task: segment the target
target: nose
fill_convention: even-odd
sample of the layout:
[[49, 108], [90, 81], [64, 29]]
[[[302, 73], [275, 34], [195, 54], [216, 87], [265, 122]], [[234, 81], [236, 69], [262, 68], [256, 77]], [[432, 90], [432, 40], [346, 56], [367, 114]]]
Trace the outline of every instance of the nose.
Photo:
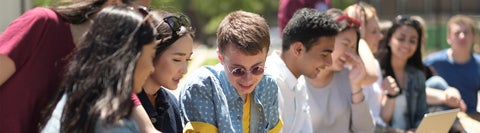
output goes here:
[[332, 57], [330, 53], [327, 58], [325, 60], [325, 67], [333, 65], [332, 64]]
[[465, 33], [463, 32], [462, 31], [459, 35], [460, 40], [461, 39], [465, 38]]
[[249, 72], [248, 72], [243, 75], [241, 77], [242, 82], [246, 82], [245, 83], [250, 81], [252, 78], [253, 74]]
[[182, 74], [186, 74], [188, 71], [188, 62], [186, 63], [180, 67], [180, 73]]

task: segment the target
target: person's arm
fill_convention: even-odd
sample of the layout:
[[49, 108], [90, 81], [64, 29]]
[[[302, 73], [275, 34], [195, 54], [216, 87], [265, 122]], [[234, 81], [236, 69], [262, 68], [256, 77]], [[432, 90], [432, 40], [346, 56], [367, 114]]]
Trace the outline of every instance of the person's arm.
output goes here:
[[155, 129], [155, 128], [149, 118], [147, 113], [143, 107], [142, 105], [137, 105], [139, 106], [134, 106], [132, 110], [132, 116], [133, 120], [137, 123], [137, 125], [142, 133], [159, 133], [159, 131]]
[[362, 61], [359, 57], [354, 54], [346, 53], [348, 62], [351, 66], [349, 76], [351, 87], [352, 94], [351, 115], [350, 122], [351, 120], [351, 127], [350, 127], [353, 132], [374, 132], [375, 127], [373, 118], [369, 111], [368, 105], [365, 101], [365, 97], [361, 87], [363, 79], [366, 77], [366, 71], [364, 65]]
[[2, 86], [4, 82], [8, 80], [13, 74], [16, 71], [15, 64], [9, 57], [0, 54], [0, 86]]
[[441, 90], [428, 87], [426, 87], [427, 104], [432, 105], [437, 105], [444, 104], [446, 96], [445, 97], [445, 92]]
[[362, 86], [367, 86], [372, 84], [378, 80], [379, 71], [377, 70], [381, 69], [376, 65], [376, 60], [367, 43], [362, 39], [361, 39], [358, 45], [358, 53], [363, 63], [365, 69], [366, 75], [363, 79], [361, 83]]
[[456, 88], [452, 87], [449, 87], [444, 91], [445, 95], [445, 99], [444, 104], [445, 104], [451, 107], [455, 108], [459, 108], [461, 110], [459, 111], [465, 112], [466, 110], [466, 105], [464, 101], [462, 100], [460, 92]]
[[[393, 115], [395, 107], [395, 98], [392, 98], [386, 95], [385, 94], [382, 98], [381, 112], [381, 116], [383, 120], [388, 124], [393, 116]], [[386, 91], [387, 94], [393, 96], [397, 96], [400, 92], [399, 88], [398, 87], [394, 78], [390, 76], [388, 76], [382, 81], [382, 85], [381, 86], [384, 91]]]

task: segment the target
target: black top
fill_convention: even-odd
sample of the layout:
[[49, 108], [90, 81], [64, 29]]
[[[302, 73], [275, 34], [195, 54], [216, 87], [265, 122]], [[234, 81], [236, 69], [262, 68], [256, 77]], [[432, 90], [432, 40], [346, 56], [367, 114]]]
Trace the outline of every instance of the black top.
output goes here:
[[157, 92], [156, 103], [156, 107], [152, 105], [152, 104], [148, 99], [148, 98], [146, 94], [142, 89], [142, 92], [138, 94], [137, 95], [146, 111], [151, 121], [157, 130], [158, 130], [165, 133], [182, 133], [183, 129], [181, 117], [179, 112], [178, 103], [178, 102], [175, 96], [163, 88], [160, 88]]

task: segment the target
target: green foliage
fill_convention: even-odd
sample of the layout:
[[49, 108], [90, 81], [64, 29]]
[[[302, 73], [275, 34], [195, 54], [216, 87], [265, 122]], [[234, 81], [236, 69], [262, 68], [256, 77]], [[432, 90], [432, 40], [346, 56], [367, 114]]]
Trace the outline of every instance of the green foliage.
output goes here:
[[342, 9], [344, 9], [350, 5], [351, 5], [359, 1], [360, 0], [331, 0], [332, 7], [340, 9], [344, 10]]
[[48, 7], [52, 5], [55, 0], [33, 0], [33, 6], [36, 7]]
[[[217, 27], [220, 22], [227, 13], [237, 10], [242, 10], [257, 13], [265, 17], [271, 26], [276, 25], [276, 17], [278, 10], [279, 0], [151, 0], [151, 8], [156, 9], [164, 10], [172, 12], [179, 12], [185, 14], [190, 17], [193, 27], [197, 30], [195, 39], [203, 43], [208, 43], [207, 40], [212, 40], [208, 38], [214, 38]], [[34, 6], [41, 6], [46, 7], [50, 6], [60, 0], [33, 0]]]
[[276, 24], [276, 13], [277, 15], [279, 0], [152, 0], [151, 6], [157, 9], [183, 13], [190, 17], [192, 24], [197, 31], [197, 35], [196, 40], [200, 41], [204, 43], [208, 43], [209, 38], [215, 37], [215, 33], [219, 23], [223, 18], [225, 16], [230, 12], [238, 10], [242, 10], [256, 13], [260, 14], [265, 17], [270, 24]]
[[209, 58], [205, 59], [201, 66], [211, 65], [215, 65], [219, 63], [219, 60], [216, 58]]

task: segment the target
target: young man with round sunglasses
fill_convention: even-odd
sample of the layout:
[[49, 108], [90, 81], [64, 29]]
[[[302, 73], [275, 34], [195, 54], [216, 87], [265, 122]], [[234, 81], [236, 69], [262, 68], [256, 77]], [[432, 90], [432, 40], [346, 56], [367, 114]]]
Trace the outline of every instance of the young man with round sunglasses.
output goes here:
[[310, 121], [309, 106], [307, 102], [308, 96], [305, 89], [296, 87], [298, 83], [297, 79], [302, 75], [307, 77], [314, 78], [321, 70], [330, 65], [332, 61], [331, 54], [334, 48], [335, 37], [338, 33], [338, 28], [335, 21], [324, 13], [313, 9], [303, 8], [296, 11], [294, 15], [287, 24], [283, 32], [282, 41], [282, 51], [274, 51], [267, 59], [267, 73], [272, 75], [275, 79], [279, 87], [279, 94], [278, 98], [279, 104], [279, 110], [282, 116], [284, 123], [284, 127], [281, 132], [288, 133], [312, 133], [312, 128]]
[[265, 63], [270, 44], [269, 33], [269, 29], [265, 19], [257, 14], [243, 11], [235, 11], [227, 15], [222, 21], [217, 31], [218, 52], [217, 53], [221, 64], [213, 66], [205, 66], [190, 75], [185, 82], [179, 97], [181, 111], [188, 123], [184, 128], [184, 131], [209, 132], [226, 132], [230, 133], [237, 132], [279, 132], [282, 126], [278, 109], [277, 95], [278, 87], [274, 79], [270, 76], [264, 75]]

